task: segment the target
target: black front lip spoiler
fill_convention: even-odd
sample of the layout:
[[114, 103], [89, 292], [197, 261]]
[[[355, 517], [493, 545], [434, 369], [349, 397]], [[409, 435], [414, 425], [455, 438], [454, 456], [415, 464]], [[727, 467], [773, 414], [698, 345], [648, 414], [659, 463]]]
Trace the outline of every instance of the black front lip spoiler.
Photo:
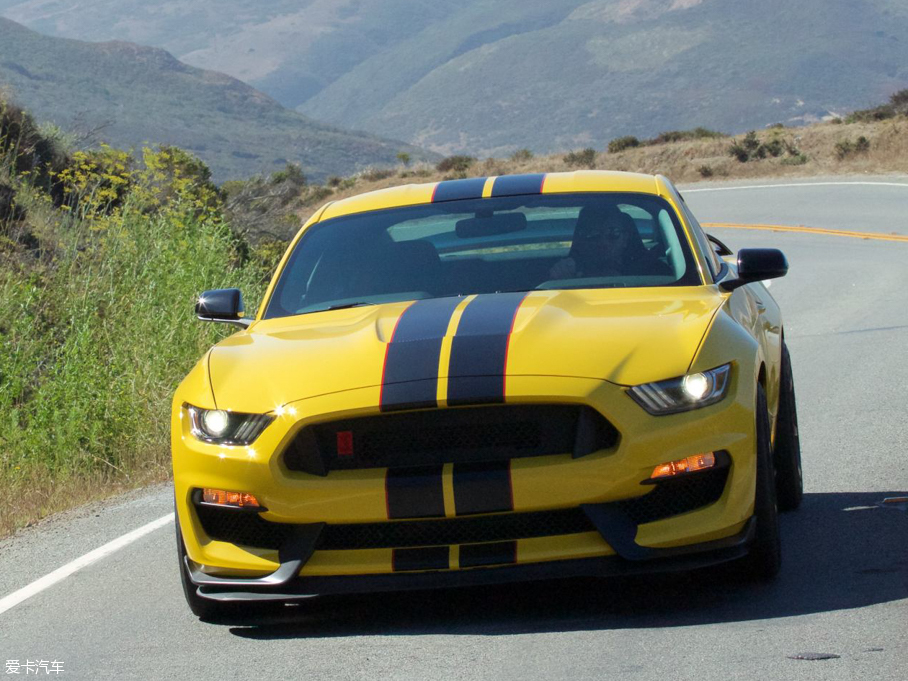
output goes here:
[[[192, 582], [198, 586], [198, 595], [216, 601], [286, 601], [322, 595], [364, 593], [404, 590], [433, 589], [496, 584], [524, 581], [590, 576], [621, 576], [692, 570], [735, 560], [746, 556], [755, 531], [756, 519], [751, 517], [740, 532], [727, 538], [691, 545], [662, 549], [641, 547], [627, 538], [630, 528], [618, 532], [617, 542], [611, 544], [619, 555], [613, 556], [444, 571], [342, 576], [297, 577], [302, 562], [297, 558], [283, 562], [276, 572], [261, 578], [221, 578], [202, 573], [188, 558], [184, 558]], [[600, 517], [593, 521], [597, 524], [611, 525], [609, 519]], [[598, 528], [612, 535], [616, 534], [614, 526]]]

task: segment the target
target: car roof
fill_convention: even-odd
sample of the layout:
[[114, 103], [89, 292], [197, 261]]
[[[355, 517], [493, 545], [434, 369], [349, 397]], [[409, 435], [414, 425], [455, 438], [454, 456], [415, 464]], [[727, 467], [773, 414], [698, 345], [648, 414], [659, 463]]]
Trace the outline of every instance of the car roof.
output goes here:
[[583, 170], [572, 172], [542, 173], [468, 178], [421, 184], [409, 184], [369, 192], [342, 199], [327, 205], [319, 217], [319, 221], [350, 214], [396, 207], [425, 204], [447, 200], [535, 194], [586, 192], [622, 192], [664, 195], [664, 179], [660, 176], [615, 171]]

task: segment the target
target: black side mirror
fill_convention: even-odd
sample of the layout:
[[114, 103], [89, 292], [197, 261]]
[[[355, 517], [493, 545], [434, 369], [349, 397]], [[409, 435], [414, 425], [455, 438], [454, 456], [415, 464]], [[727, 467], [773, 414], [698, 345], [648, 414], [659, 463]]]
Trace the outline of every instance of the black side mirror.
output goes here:
[[755, 249], [741, 249], [738, 253], [737, 261], [738, 277], [720, 283], [720, 287], [727, 292], [749, 283], [781, 277], [786, 275], [788, 271], [788, 262], [783, 253], [777, 249], [753, 248]]
[[251, 320], [243, 318], [244, 309], [241, 291], [235, 288], [219, 289], [206, 291], [200, 294], [195, 307], [198, 320], [219, 322], [231, 324], [246, 328], [251, 324]]

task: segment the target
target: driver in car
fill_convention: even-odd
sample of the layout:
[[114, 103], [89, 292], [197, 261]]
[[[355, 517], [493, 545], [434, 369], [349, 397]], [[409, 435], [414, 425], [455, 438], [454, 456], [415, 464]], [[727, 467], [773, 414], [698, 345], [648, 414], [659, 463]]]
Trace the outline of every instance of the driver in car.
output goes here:
[[650, 252], [643, 243], [633, 219], [615, 206], [588, 206], [580, 210], [569, 255], [555, 264], [550, 271], [550, 279], [563, 279], [633, 275], [672, 275], [671, 268]]

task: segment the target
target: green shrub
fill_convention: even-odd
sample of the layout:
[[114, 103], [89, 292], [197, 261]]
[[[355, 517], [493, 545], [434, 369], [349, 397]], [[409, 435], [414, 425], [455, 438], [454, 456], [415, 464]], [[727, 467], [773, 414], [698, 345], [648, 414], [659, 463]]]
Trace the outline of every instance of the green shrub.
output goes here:
[[845, 121], [847, 123], [880, 121], [890, 119], [895, 117], [908, 115], [908, 89], [902, 89], [892, 94], [889, 99], [889, 103], [868, 109], [862, 110], [857, 110], [846, 116]]
[[634, 136], [624, 136], [622, 137], [616, 138], [610, 141], [608, 145], [608, 153], [618, 153], [624, 150], [640, 146], [640, 140]]
[[474, 157], [463, 155], [454, 155], [442, 159], [436, 166], [437, 171], [443, 173], [447, 172], [464, 173], [477, 161]]
[[398, 152], [396, 156], [397, 160], [404, 166], [409, 166], [411, 159], [411, 154], [404, 152]]
[[593, 168], [595, 164], [597, 153], [595, 149], [591, 148], [584, 149], [570, 152], [563, 157], [564, 162], [569, 166], [576, 167], [582, 167]]
[[742, 144], [734, 141], [729, 147], [728, 152], [740, 162], [744, 163], [750, 160], [750, 153], [746, 147]]
[[[47, 221], [42, 227], [42, 251], [37, 257], [7, 258], [0, 270], [0, 486], [11, 493], [37, 474], [56, 481], [105, 474], [123, 479], [139, 471], [167, 470], [170, 398], [177, 384], [212, 342], [228, 330], [194, 320], [193, 302], [203, 289], [236, 286], [242, 288], [251, 312], [264, 289], [267, 274], [248, 253], [248, 248], [222, 219], [217, 205], [210, 207], [203, 187], [182, 181], [178, 172], [164, 188], [157, 173], [147, 169], [133, 172], [116, 211], [92, 213], [91, 219], [78, 219], [74, 212], [51, 208], [49, 198], [22, 184], [16, 188]], [[0, 516], [13, 511], [8, 499], [0, 502]], [[151, 208], [148, 197], [165, 197], [159, 205]]]
[[702, 127], [698, 127], [690, 130], [674, 131], [669, 131], [661, 133], [654, 138], [645, 142], [651, 145], [693, 140], [722, 138], [727, 136], [725, 134]]
[[767, 142], [762, 142], [755, 131], [749, 131], [740, 141], [734, 140], [728, 148], [728, 153], [741, 163], [765, 159], [770, 156], [776, 158], [786, 153], [790, 156], [799, 156], [800, 152], [791, 141], [775, 136]]
[[782, 165], [786, 165], [797, 166], [806, 164], [809, 160], [807, 156], [800, 153], [798, 153], [782, 159], [780, 162]]
[[783, 142], [781, 139], [776, 138], [771, 140], [763, 145], [768, 154], [773, 157], [779, 157], [785, 150]]
[[842, 140], [836, 143], [835, 147], [836, 155], [839, 160], [843, 160], [849, 156], [856, 154], [862, 154], [867, 153], [870, 149], [870, 141], [864, 136], [860, 136], [853, 142], [850, 140]]
[[379, 181], [395, 175], [396, 173], [395, 169], [381, 168], [368, 168], [361, 173], [362, 178], [367, 181]]
[[273, 172], [269, 178], [268, 183], [273, 186], [288, 183], [299, 188], [304, 187], [307, 183], [307, 179], [301, 168], [298, 164], [291, 163], [287, 163], [284, 169]]
[[531, 160], [534, 156], [533, 152], [525, 147], [514, 152], [511, 156], [511, 160], [514, 162], [525, 162]]

